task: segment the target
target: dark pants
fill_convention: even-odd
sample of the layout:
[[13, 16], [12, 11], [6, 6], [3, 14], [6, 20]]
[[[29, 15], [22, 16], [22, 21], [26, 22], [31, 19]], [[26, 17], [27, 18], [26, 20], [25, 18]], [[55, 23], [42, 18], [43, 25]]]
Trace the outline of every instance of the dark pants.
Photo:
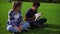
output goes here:
[[29, 21], [31, 28], [38, 27], [40, 25], [42, 25], [48, 20], [44, 18], [40, 18], [39, 20], [35, 21]]
[[47, 19], [46, 18], [42, 18], [36, 21], [36, 23], [39, 23], [40, 25], [44, 25], [42, 24], [46, 23]]

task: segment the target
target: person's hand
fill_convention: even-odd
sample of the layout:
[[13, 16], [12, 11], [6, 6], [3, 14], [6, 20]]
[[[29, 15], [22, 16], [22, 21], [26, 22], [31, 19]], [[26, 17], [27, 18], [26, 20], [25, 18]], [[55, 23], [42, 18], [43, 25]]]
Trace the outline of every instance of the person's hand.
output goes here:
[[22, 25], [22, 21], [21, 20], [20, 25]]
[[41, 12], [36, 14], [35, 13], [35, 18], [36, 16], [35, 21], [41, 16], [42, 16], [42, 13]]
[[39, 14], [38, 12], [38, 16], [42, 16], [42, 15], [41, 11]]
[[18, 27], [14, 27], [19, 31], [17, 32], [21, 32], [21, 31]]
[[22, 22], [21, 20], [19, 28], [20, 32], [22, 31]]

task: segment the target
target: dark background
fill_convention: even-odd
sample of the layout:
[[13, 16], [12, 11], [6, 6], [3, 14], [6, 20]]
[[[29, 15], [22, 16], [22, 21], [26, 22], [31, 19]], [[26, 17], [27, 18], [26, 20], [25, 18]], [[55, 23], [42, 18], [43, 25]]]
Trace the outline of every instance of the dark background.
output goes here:
[[13, 1], [19, 1], [30, 2], [36, 1], [48, 3], [60, 3], [60, 0], [9, 0], [10, 2]]

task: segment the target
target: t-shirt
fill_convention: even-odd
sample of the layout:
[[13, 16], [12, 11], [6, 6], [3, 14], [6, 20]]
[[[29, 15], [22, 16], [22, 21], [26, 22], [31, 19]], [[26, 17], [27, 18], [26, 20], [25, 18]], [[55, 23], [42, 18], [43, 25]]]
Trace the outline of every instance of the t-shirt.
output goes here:
[[32, 18], [37, 12], [37, 10], [29, 9], [26, 14], [26, 18]]

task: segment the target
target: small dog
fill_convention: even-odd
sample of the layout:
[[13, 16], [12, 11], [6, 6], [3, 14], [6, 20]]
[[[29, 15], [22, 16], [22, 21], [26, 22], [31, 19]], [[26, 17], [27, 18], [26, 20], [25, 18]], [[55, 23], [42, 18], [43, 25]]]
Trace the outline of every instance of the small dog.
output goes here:
[[35, 21], [39, 19], [39, 17], [43, 14], [41, 13], [36, 13], [35, 16], [35, 18], [36, 16]]

